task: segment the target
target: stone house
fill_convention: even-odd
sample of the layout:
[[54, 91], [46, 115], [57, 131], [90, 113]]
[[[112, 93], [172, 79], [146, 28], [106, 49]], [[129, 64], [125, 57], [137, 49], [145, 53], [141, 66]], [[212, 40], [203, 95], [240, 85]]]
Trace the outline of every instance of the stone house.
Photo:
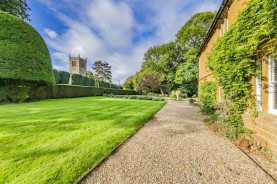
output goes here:
[[[260, 70], [262, 76], [258, 77], [253, 77], [251, 81], [252, 89], [257, 100], [256, 109], [260, 112], [257, 118], [252, 117], [248, 111], [243, 114], [244, 126], [251, 129], [256, 131], [258, 136], [268, 143], [267, 145], [271, 150], [276, 159], [277, 157], [277, 58], [275, 58], [271, 55], [267, 55], [265, 51], [261, 51], [258, 55], [257, 62], [257, 70]], [[217, 40], [225, 34], [236, 19], [239, 14], [246, 6], [247, 2], [252, 0], [223, 0], [223, 1], [211, 26], [206, 35], [205, 40], [198, 54], [199, 60], [199, 89], [204, 82], [209, 81], [216, 81], [207, 66], [208, 60], [208, 56]], [[222, 88], [218, 87], [216, 93], [218, 102], [222, 101], [222, 96], [223, 92]]]

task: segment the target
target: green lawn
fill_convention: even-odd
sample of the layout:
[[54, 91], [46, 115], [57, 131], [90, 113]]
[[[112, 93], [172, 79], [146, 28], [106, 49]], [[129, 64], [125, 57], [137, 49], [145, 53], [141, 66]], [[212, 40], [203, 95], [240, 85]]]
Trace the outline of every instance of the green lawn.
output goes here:
[[89, 169], [96, 164], [147, 120], [160, 110], [166, 102], [108, 98], [100, 97], [88, 97], [86, 98], [64, 99], [47, 100], [38, 102], [19, 104], [4, 105], [0, 106], [0, 183], [69, 183], [73, 183]]

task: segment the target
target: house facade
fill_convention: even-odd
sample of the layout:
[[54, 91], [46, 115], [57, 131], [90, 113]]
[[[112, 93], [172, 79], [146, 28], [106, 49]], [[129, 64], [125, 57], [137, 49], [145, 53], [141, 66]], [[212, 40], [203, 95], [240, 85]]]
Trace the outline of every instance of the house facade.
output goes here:
[[[275, 158], [277, 158], [277, 58], [275, 58], [271, 55], [268, 55], [266, 49], [258, 49], [259, 51], [257, 60], [257, 70], [259, 71], [260, 75], [256, 77], [252, 77], [251, 83], [253, 94], [256, 98], [256, 109], [260, 115], [256, 118], [250, 115], [250, 109], [243, 114], [244, 126], [256, 131], [257, 135], [261, 137], [267, 143], [267, 147], [272, 151]], [[252, 0], [224, 0], [221, 5], [212, 25], [208, 31], [204, 42], [198, 54], [199, 60], [199, 90], [202, 84], [207, 81], [215, 81], [211, 71], [207, 68], [208, 59], [208, 55], [212, 50], [214, 45], [219, 38], [224, 36], [224, 35], [232, 25], [241, 11], [243, 11], [246, 6], [247, 2]], [[217, 102], [222, 102], [222, 94], [225, 92], [218, 86], [216, 94]], [[260, 45], [261, 48], [265, 48], [264, 45]], [[275, 49], [277, 49], [276, 44], [275, 42]]]

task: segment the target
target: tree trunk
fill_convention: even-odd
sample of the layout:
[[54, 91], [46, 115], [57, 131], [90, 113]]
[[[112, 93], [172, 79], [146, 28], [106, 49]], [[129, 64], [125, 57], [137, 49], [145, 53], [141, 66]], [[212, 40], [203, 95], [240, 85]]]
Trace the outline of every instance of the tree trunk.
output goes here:
[[164, 95], [164, 93], [161, 87], [160, 88], [161, 94]]

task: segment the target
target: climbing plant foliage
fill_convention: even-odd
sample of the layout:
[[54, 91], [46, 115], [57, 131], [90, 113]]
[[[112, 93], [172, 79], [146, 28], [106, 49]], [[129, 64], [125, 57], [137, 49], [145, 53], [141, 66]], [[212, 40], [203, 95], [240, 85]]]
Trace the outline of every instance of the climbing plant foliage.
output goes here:
[[251, 86], [250, 81], [252, 77], [257, 75], [256, 62], [258, 55], [261, 51], [266, 54], [276, 55], [277, 27], [277, 0], [248, 0], [246, 7], [239, 15], [226, 34], [218, 40], [208, 58], [209, 59], [208, 66], [212, 71], [213, 75], [217, 80], [219, 85], [223, 87], [225, 101], [224, 102], [222, 114], [223, 123], [225, 126], [227, 136], [234, 139], [240, 133], [245, 131], [241, 115], [248, 107], [256, 104], [251, 102], [255, 102], [253, 96], [251, 96]]
[[207, 81], [201, 85], [200, 94], [200, 100], [202, 104], [202, 106], [201, 111], [206, 114], [213, 114], [215, 112], [216, 104], [216, 91], [217, 85], [216, 83], [211, 81]]

